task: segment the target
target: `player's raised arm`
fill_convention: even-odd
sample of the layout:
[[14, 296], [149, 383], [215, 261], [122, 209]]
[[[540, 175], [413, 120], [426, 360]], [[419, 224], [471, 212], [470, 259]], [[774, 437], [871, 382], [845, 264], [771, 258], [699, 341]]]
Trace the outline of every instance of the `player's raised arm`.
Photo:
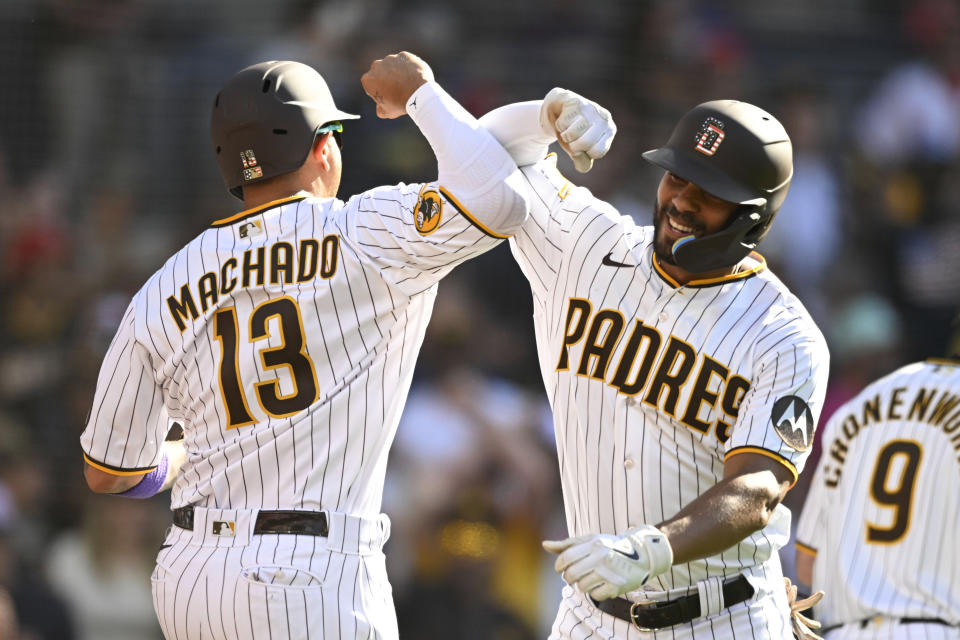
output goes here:
[[[480, 122], [504, 147], [521, 169], [528, 189], [530, 208], [529, 217], [522, 227], [510, 240], [511, 251], [529, 282], [535, 299], [547, 299], [563, 260], [570, 256], [570, 242], [581, 234], [572, 230], [585, 207], [604, 204], [594, 200], [589, 192], [575, 187], [557, 170], [555, 156], [548, 156], [549, 146], [556, 141], [572, 159], [577, 170], [584, 173], [592, 167], [594, 159], [603, 157], [609, 150], [616, 132], [616, 126], [609, 112], [601, 106], [566, 89], [554, 88], [541, 100], [510, 104], [493, 110], [480, 118]], [[606, 206], [604, 214], [619, 218], [618, 213]]]
[[617, 128], [609, 111], [595, 102], [566, 89], [554, 88], [541, 100], [510, 104], [491, 111], [480, 118], [480, 122], [504, 147], [520, 167], [542, 160], [550, 143], [557, 142], [572, 159], [577, 170], [584, 174], [592, 168], [594, 160], [603, 157], [610, 150]]
[[408, 52], [400, 52], [375, 61], [361, 79], [365, 91], [377, 104], [377, 115], [383, 118], [395, 118], [405, 114], [410, 116], [427, 139], [437, 159], [439, 187], [449, 193], [460, 206], [461, 213], [467, 212], [480, 227], [501, 238], [511, 235], [525, 220], [528, 208], [522, 184], [522, 178], [513, 160], [489, 133], [460, 105], [435, 82], [432, 71], [425, 61]]

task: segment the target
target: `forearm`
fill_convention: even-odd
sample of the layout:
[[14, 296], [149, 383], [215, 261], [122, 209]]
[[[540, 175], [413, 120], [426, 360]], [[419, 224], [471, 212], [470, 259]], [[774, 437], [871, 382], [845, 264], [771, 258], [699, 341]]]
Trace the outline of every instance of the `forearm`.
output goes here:
[[518, 166], [523, 166], [532, 164], [544, 158], [548, 152], [549, 145], [556, 140], [555, 136], [542, 130], [539, 120], [542, 101], [538, 100], [511, 104], [495, 109], [481, 117], [479, 122], [507, 151]]
[[141, 473], [118, 475], [101, 470], [87, 463], [84, 470], [85, 478], [90, 489], [96, 493], [138, 498], [149, 497], [170, 488], [175, 480], [186, 458], [185, 448], [182, 440], [164, 442], [162, 446], [161, 464], [155, 470]]
[[511, 234], [519, 228], [527, 215], [527, 204], [523, 194], [523, 178], [510, 156], [489, 132], [474, 118], [434, 82], [427, 82], [416, 90], [407, 102], [407, 112], [421, 130], [431, 146], [437, 159], [439, 183], [487, 227], [500, 233]]
[[667, 536], [674, 553], [674, 564], [679, 564], [721, 553], [766, 525], [780, 499], [775, 479], [764, 471], [724, 479], [688, 505], [673, 517], [656, 526]]
[[88, 486], [93, 493], [106, 494], [116, 494], [121, 493], [135, 486], [142, 480], [146, 473], [139, 473], [127, 475], [117, 475], [105, 472], [85, 462], [84, 469], [84, 476]]

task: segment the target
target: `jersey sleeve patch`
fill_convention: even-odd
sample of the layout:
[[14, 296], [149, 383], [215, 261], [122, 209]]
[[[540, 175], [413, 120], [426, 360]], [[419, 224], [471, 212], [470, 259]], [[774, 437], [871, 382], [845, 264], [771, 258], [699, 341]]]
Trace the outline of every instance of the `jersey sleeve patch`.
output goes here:
[[441, 222], [443, 209], [443, 200], [438, 192], [432, 189], [423, 189], [420, 194], [414, 209], [414, 220], [417, 231], [422, 235], [428, 235], [434, 232], [439, 226]]
[[771, 413], [771, 421], [778, 436], [791, 448], [797, 451], [805, 451], [811, 448], [814, 437], [815, 423], [812, 412], [808, 404], [799, 396], [787, 395], [780, 398], [774, 403]]
[[775, 452], [758, 447], [750, 446], [742, 446], [731, 449], [724, 455], [724, 461], [728, 460], [731, 456], [743, 453], [753, 453], [763, 455], [780, 463], [789, 470], [792, 476], [791, 488], [795, 485], [798, 479], [799, 475], [798, 471], [795, 465], [788, 459]]

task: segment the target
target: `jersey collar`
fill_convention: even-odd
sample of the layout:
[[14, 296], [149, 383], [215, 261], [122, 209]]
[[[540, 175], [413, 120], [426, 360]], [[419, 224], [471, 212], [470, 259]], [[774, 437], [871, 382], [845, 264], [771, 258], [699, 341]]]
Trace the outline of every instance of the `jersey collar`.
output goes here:
[[215, 228], [220, 227], [227, 226], [254, 215], [260, 214], [270, 209], [307, 198], [306, 194], [297, 194], [288, 197], [268, 202], [257, 207], [245, 210], [228, 217], [213, 222], [210, 226]]
[[671, 286], [674, 288], [688, 287], [707, 287], [721, 285], [726, 283], [751, 277], [765, 270], [767, 266], [765, 258], [757, 252], [752, 252], [748, 255], [756, 261], [756, 265], [748, 269], [727, 275], [711, 278], [692, 280], [685, 285], [682, 285], [666, 272], [660, 265], [655, 252], [651, 252], [653, 266], [658, 275]]

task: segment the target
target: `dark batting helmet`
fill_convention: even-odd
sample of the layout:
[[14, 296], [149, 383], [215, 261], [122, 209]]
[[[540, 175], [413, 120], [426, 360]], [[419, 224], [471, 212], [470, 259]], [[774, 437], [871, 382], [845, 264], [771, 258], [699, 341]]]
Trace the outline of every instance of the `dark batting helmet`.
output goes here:
[[677, 125], [665, 146], [643, 153], [645, 159], [698, 186], [705, 191], [721, 199], [742, 205], [735, 213], [727, 227], [716, 233], [700, 237], [688, 236], [675, 242], [672, 251], [677, 265], [692, 273], [704, 272], [736, 264], [758, 245], [767, 233], [774, 217], [785, 199], [793, 172], [792, 145], [784, 128], [776, 118], [754, 105], [734, 100], [720, 100], [700, 104], [684, 115]]
[[294, 61], [269, 61], [247, 67], [233, 76], [215, 97], [211, 119], [211, 137], [224, 183], [233, 195], [242, 199], [242, 186], [297, 170], [303, 165], [309, 153], [319, 127], [334, 121], [360, 118], [338, 110], [326, 83], [318, 72], [309, 66]]

